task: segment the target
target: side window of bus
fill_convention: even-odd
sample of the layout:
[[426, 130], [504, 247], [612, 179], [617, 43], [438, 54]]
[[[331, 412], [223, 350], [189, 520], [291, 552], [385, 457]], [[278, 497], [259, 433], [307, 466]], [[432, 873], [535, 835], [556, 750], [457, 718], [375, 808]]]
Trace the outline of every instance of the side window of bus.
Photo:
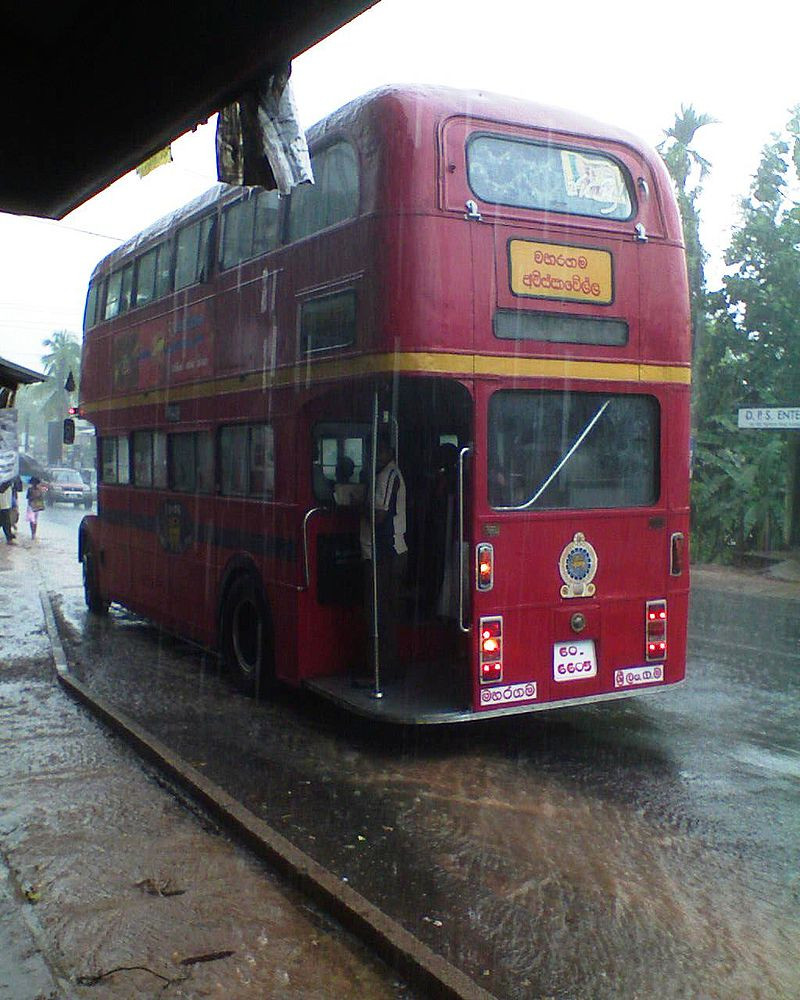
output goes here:
[[120, 295], [119, 313], [125, 313], [130, 309], [131, 305], [133, 286], [133, 264], [131, 261], [122, 271], [122, 279]]
[[175, 289], [179, 290], [208, 279], [210, 272], [210, 238], [214, 219], [207, 217], [179, 231], [177, 236], [175, 270]]
[[275, 472], [273, 427], [267, 425], [235, 425], [221, 428], [219, 441], [221, 461], [221, 491], [224, 496], [248, 496], [270, 499], [274, 496]]
[[161, 298], [168, 294], [172, 291], [173, 284], [172, 263], [173, 242], [171, 240], [159, 245], [157, 249], [157, 256], [155, 280], [155, 298]]
[[135, 486], [143, 487], [166, 488], [166, 437], [162, 432], [138, 431], [133, 434], [133, 482]]
[[136, 267], [136, 280], [135, 307], [142, 307], [155, 299], [155, 284], [158, 247], [154, 247], [138, 259]]
[[181, 492], [211, 494], [214, 490], [214, 463], [213, 436], [210, 431], [169, 434], [168, 450], [169, 460], [169, 484], [171, 489]]
[[100, 438], [99, 442], [101, 459], [101, 470], [102, 482], [108, 484], [129, 484], [129, 460], [128, 439], [124, 436]]
[[316, 425], [313, 430], [312, 451], [312, 489], [315, 499], [327, 503], [338, 497], [344, 499], [358, 499], [366, 480], [369, 443], [371, 428], [369, 424], [358, 424], [343, 422], [324, 422]]
[[305, 185], [295, 188], [290, 198], [288, 230], [288, 242], [294, 242], [357, 215], [359, 206], [359, 185], [358, 164], [355, 150], [347, 143], [341, 142], [315, 153], [312, 158], [315, 180], [314, 185]]
[[98, 301], [99, 283], [92, 282], [89, 288], [84, 315], [83, 329], [86, 330], [95, 325]]
[[122, 272], [111, 273], [108, 283], [104, 314], [103, 318], [106, 320], [112, 319], [118, 315], [120, 311], [120, 299], [122, 284]]
[[300, 332], [300, 352], [306, 354], [324, 350], [346, 347], [355, 343], [356, 335], [356, 292], [352, 288], [343, 291], [301, 302], [299, 326]]
[[224, 269], [229, 268], [253, 257], [273, 249], [278, 246], [278, 217], [279, 197], [277, 191], [262, 191], [252, 193], [224, 209], [222, 216], [222, 230], [220, 260], [220, 266]]

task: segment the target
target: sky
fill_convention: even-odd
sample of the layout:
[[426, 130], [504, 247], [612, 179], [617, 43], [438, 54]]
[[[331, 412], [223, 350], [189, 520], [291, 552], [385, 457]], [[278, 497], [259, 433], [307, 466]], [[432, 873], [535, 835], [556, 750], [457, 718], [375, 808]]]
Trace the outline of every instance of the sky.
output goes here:
[[[623, 0], [547, 4], [538, 0], [460, 0], [384, 0], [294, 61], [292, 81], [304, 128], [353, 98], [385, 83], [425, 83], [491, 91], [568, 108], [619, 126], [656, 145], [682, 105], [691, 105], [719, 120], [698, 133], [695, 146], [713, 165], [700, 202], [703, 242], [711, 256], [707, 272], [709, 287], [718, 287], [723, 273], [722, 257], [764, 144], [787, 123], [790, 108], [800, 102], [796, 45], [800, 23], [800, 6], [771, 0], [760, 3], [710, 0], [672, 0], [661, 7]], [[215, 183], [214, 120], [173, 143], [173, 162], [142, 179], [130, 173], [59, 222], [0, 214], [0, 357], [39, 370], [43, 340], [58, 329], [80, 332], [87, 285], [93, 266], [120, 242]]]

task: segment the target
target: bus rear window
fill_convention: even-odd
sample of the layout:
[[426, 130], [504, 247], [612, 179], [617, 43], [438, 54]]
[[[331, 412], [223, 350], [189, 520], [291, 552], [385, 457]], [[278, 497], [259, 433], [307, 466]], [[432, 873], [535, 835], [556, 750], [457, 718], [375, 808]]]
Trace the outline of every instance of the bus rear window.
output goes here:
[[469, 141], [467, 147], [468, 182], [478, 198], [489, 203], [577, 215], [618, 220], [630, 219], [633, 211], [633, 204], [623, 167], [611, 157], [590, 152], [500, 136], [479, 135]]
[[489, 409], [489, 502], [494, 508], [522, 510], [642, 507], [656, 502], [659, 496], [660, 408], [657, 400], [652, 396], [577, 392], [502, 390], [492, 396]]

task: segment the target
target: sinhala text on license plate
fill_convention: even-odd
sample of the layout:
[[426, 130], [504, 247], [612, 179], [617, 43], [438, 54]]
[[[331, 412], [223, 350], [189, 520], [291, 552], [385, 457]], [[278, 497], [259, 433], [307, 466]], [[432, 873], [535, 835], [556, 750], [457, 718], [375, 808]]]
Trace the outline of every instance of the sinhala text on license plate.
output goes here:
[[556, 682], [572, 681], [597, 676], [597, 663], [594, 640], [580, 640], [555, 643], [553, 649], [553, 677]]

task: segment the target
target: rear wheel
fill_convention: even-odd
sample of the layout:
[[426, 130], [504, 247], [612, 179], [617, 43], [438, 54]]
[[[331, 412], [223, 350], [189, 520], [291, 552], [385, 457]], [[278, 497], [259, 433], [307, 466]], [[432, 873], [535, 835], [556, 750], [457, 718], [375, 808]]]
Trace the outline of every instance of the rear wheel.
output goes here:
[[109, 606], [109, 601], [102, 597], [99, 586], [96, 562], [92, 548], [88, 546], [84, 548], [81, 561], [85, 602], [87, 607], [92, 614], [103, 615], [107, 613]]
[[245, 694], [256, 695], [274, 685], [274, 668], [272, 652], [272, 631], [270, 618], [260, 585], [256, 579], [250, 576], [239, 576], [232, 584], [225, 598], [222, 615], [222, 648], [225, 664], [237, 685]]

